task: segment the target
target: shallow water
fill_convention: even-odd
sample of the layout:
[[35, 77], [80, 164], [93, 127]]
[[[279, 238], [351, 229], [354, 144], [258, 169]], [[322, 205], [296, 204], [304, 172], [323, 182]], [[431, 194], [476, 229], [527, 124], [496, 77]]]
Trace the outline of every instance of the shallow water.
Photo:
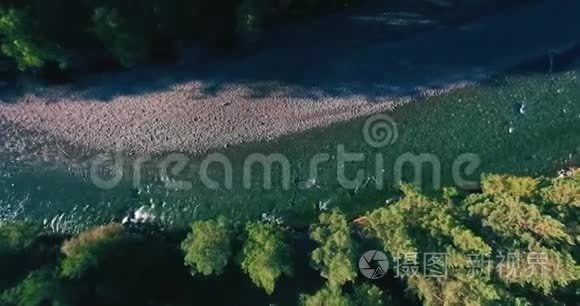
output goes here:
[[[493, 81], [479, 87], [460, 90], [444, 96], [424, 99], [401, 107], [378, 120], [377, 130], [364, 118], [265, 143], [246, 144], [213, 152], [222, 154], [233, 167], [231, 189], [225, 183], [223, 166], [215, 161], [208, 166], [209, 177], [218, 185], [217, 190], [211, 190], [212, 184], [205, 183], [199, 171], [207, 168], [202, 162], [209, 156], [165, 155], [155, 157], [143, 163], [135, 163], [135, 157], [117, 156], [124, 171], [121, 181], [108, 191], [98, 187], [88, 164], [73, 171], [57, 167], [33, 166], [15, 161], [14, 157], [4, 157], [0, 163], [0, 220], [24, 219], [41, 222], [54, 231], [78, 231], [88, 226], [114, 221], [153, 222], [167, 228], [183, 227], [193, 220], [223, 215], [241, 222], [249, 219], [272, 218], [298, 226], [305, 225], [321, 210], [340, 207], [354, 217], [397, 196], [397, 172], [404, 181], [413, 181], [414, 166], [401, 162], [412, 154], [421, 155], [427, 162], [420, 167], [423, 171], [418, 182], [427, 191], [438, 189], [437, 180], [443, 186], [455, 186], [467, 191], [478, 188], [466, 181], [475, 181], [483, 173], [509, 173], [521, 175], [554, 175], [558, 169], [577, 162], [580, 154], [580, 83], [577, 70], [553, 75], [515, 76]], [[267, 154], [280, 153], [279, 157], [288, 162], [288, 173], [284, 175], [283, 166], [272, 167], [272, 188], [264, 188], [261, 168], [244, 169], [244, 162], [254, 153]], [[340, 171], [341, 147], [348, 153], [360, 153], [361, 162], [344, 163], [344, 172]], [[315, 179], [311, 175], [313, 156], [329, 158], [318, 165]], [[100, 171], [114, 167], [97, 168], [98, 177], [105, 178]], [[466, 174], [465, 168], [471, 162], [473, 173]], [[184, 162], [184, 169], [177, 171], [178, 161]], [[440, 171], [433, 171], [433, 163], [440, 166]], [[360, 171], [360, 181], [346, 183], [354, 180]], [[135, 164], [142, 164], [140, 171], [135, 171]], [[140, 180], [135, 179], [135, 173], [140, 173]], [[464, 166], [454, 170], [454, 164]], [[167, 166], [162, 163], [173, 159]], [[285, 187], [282, 177], [287, 179]]]

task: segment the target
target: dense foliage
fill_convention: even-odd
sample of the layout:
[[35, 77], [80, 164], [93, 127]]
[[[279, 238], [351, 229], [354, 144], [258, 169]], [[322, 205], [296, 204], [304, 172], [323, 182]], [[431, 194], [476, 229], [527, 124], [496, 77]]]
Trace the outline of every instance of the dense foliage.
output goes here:
[[313, 295], [303, 295], [300, 300], [300, 304], [304, 306], [317, 306], [328, 305], [347, 306], [351, 304], [349, 297], [343, 294], [343, 292], [339, 289], [326, 287], [321, 289]]
[[0, 33], [3, 37], [1, 49], [4, 54], [15, 59], [20, 69], [24, 70], [30, 68], [39, 68], [44, 66], [49, 62], [57, 62], [63, 65], [62, 51], [57, 44], [43, 37], [36, 34], [39, 31], [28, 11], [24, 10], [10, 9], [0, 9]]
[[0, 40], [2, 53], [14, 59], [21, 70], [36, 69], [49, 65], [58, 65], [62, 70], [69, 65], [75, 66], [79, 56], [89, 58], [96, 54], [102, 57], [111, 56], [124, 66], [130, 66], [155, 59], [171, 57], [183, 43], [212, 47], [226, 47], [231, 46], [268, 27], [313, 15], [317, 15], [353, 5], [360, 0], [302, 0], [280, 1], [254, 0], [216, 0], [212, 1], [198, 0], [142, 0], [138, 1], [124, 0], [58, 0], [49, 2], [41, 0], [9, 0], [0, 2]]
[[9, 253], [15, 253], [20, 252], [27, 249], [32, 246], [36, 239], [36, 237], [40, 232], [41, 228], [35, 225], [26, 223], [16, 223], [12, 224], [7, 224], [2, 226], [2, 231], [0, 231], [0, 256], [4, 256]]
[[304, 294], [300, 296], [299, 304], [305, 306], [333, 306], [337, 305], [342, 306], [377, 306], [388, 305], [388, 303], [384, 296], [383, 292], [377, 286], [366, 283], [361, 285], [357, 285], [354, 289], [354, 293], [350, 294], [344, 293], [340, 288], [332, 287], [324, 287], [314, 294], [310, 295]]
[[185, 264], [191, 267], [194, 273], [198, 272], [204, 275], [222, 274], [231, 256], [231, 230], [223, 218], [216, 221], [212, 220], [206, 221], [202, 221], [193, 223], [191, 232], [182, 244], [182, 248], [185, 254]]
[[78, 236], [64, 242], [62, 248], [62, 252], [65, 256], [61, 265], [61, 273], [64, 277], [73, 278], [78, 278], [82, 276], [84, 272], [99, 265], [99, 261], [103, 259], [110, 251], [110, 250], [128, 242], [131, 239], [138, 239], [135, 236], [125, 232], [120, 224], [110, 224], [110, 225], [99, 227], [82, 233]]
[[311, 231], [311, 238], [321, 245], [312, 252], [312, 260], [315, 267], [321, 271], [321, 276], [327, 279], [330, 287], [337, 287], [341, 286], [347, 282], [353, 282], [357, 275], [355, 264], [355, 243], [351, 237], [348, 223], [344, 215], [339, 210], [335, 210], [330, 213], [324, 213], [319, 216], [319, 224], [313, 225]]
[[253, 283], [262, 288], [269, 294], [273, 293], [277, 279], [283, 275], [292, 276], [292, 268], [290, 252], [290, 248], [283, 233], [275, 228], [274, 224], [266, 223], [251, 223], [246, 226], [247, 235], [247, 239], [242, 251], [241, 267], [243, 271], [249, 275]]
[[45, 270], [38, 270], [30, 273], [19, 285], [4, 292], [0, 298], [5, 303], [9, 305], [44, 305], [47, 301], [51, 301], [51, 305], [69, 305], [60, 283], [52, 271]]
[[[430, 269], [445, 270], [445, 278], [434, 278], [418, 273], [402, 273], [409, 285], [422, 299], [425, 305], [483, 305], [492, 303], [531, 304], [533, 299], [528, 298], [542, 292], [544, 303], [548, 304], [553, 302], [551, 295], [557, 290], [577, 283], [580, 276], [580, 267], [578, 263], [578, 214], [577, 205], [580, 199], [580, 186], [577, 176], [568, 178], [544, 179], [492, 175], [484, 177], [482, 184], [483, 193], [471, 195], [460, 200], [453, 191], [440, 199], [432, 199], [422, 195], [408, 185], [404, 187], [405, 198], [393, 205], [377, 210], [368, 215], [369, 232], [380, 241], [394, 262], [404, 262], [421, 270]], [[418, 261], [410, 255], [427, 254], [433, 251], [446, 253], [445, 262], [434, 263], [436, 267], [430, 266], [425, 262]], [[555, 188], [559, 190], [558, 197], [552, 197]]]
[[[580, 197], [580, 176], [578, 172], [572, 176], [555, 178], [535, 178], [492, 175], [483, 176], [481, 193], [461, 194], [455, 189], [446, 189], [438, 195], [425, 195], [409, 185], [402, 186], [403, 198], [371, 212], [351, 223], [340, 210], [325, 211], [309, 229], [310, 240], [299, 231], [268, 222], [251, 222], [242, 227], [229, 223], [224, 219], [195, 221], [188, 235], [164, 233], [143, 226], [113, 224], [92, 229], [69, 238], [55, 236], [47, 240], [40, 228], [30, 224], [5, 224], [0, 226], [0, 263], [10, 263], [12, 270], [2, 274], [0, 305], [192, 305], [201, 300], [224, 304], [337, 305], [565, 305], [574, 303], [580, 290], [580, 240], [578, 220]], [[389, 272], [382, 278], [374, 281], [358, 274], [357, 261], [364, 252], [373, 249], [385, 251], [389, 262]], [[321, 276], [320, 280], [303, 273], [310, 264]], [[296, 256], [301, 252], [309, 252], [310, 258]]]

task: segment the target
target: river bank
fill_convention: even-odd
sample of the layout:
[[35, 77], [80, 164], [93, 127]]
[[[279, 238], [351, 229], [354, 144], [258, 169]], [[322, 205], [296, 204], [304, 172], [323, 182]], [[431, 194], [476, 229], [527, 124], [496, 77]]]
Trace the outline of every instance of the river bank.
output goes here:
[[[580, 80], [577, 69], [563, 72], [502, 78], [480, 85], [406, 104], [386, 114], [394, 122], [391, 141], [383, 147], [373, 147], [365, 133], [368, 117], [279, 138], [273, 141], [249, 143], [211, 151], [209, 155], [187, 154], [177, 156], [186, 166], [180, 170], [165, 163], [174, 159], [176, 155], [164, 154], [154, 156], [140, 164], [139, 172], [135, 166], [141, 155], [123, 156], [118, 160], [125, 169], [120, 180], [105, 190], [92, 176], [90, 162], [74, 169], [63, 167], [52, 169], [4, 159], [0, 165], [0, 220], [28, 220], [41, 223], [58, 232], [77, 232], [91, 226], [121, 221], [126, 218], [150, 222], [169, 229], [186, 227], [193, 220], [203, 220], [221, 215], [239, 222], [263, 218], [281, 218], [290, 225], [303, 226], [317, 216], [321, 209], [341, 208], [351, 218], [384, 204], [386, 199], [398, 197], [397, 175], [402, 157], [427, 157], [439, 167], [433, 168], [430, 163], [419, 166], [423, 171], [418, 177], [413, 175], [413, 160], [401, 179], [407, 182], [417, 181], [426, 192], [444, 187], [458, 187], [454, 165], [465, 158], [478, 163], [475, 168], [458, 169], [462, 179], [477, 183], [483, 173], [502, 173], [516, 175], [555, 176], [559, 170], [580, 164], [577, 137], [580, 132]], [[290, 170], [286, 176], [283, 169], [272, 167], [272, 186], [265, 188], [262, 184], [265, 172], [258, 168], [250, 173], [244, 171], [244, 164], [255, 153], [267, 155], [276, 154], [288, 163]], [[209, 176], [217, 185], [217, 189], [200, 175], [203, 164], [217, 154], [232, 165], [231, 185], [226, 185], [228, 177], [218, 162], [209, 168]], [[348, 163], [343, 172], [338, 160], [341, 146], [345, 152], [363, 155], [362, 161]], [[328, 161], [320, 164], [316, 176], [312, 177], [312, 159], [316, 156], [328, 156]], [[360, 185], [343, 186], [340, 174], [356, 183], [361, 172]], [[250, 186], [245, 185], [245, 173], [249, 174]], [[185, 182], [182, 187], [174, 182]]]
[[[436, 29], [398, 42], [367, 41], [364, 45], [349, 44], [343, 51], [335, 46], [271, 51], [255, 57], [208, 67], [194, 72], [188, 68], [145, 69], [116, 74], [107, 74], [91, 80], [90, 84], [80, 82], [71, 86], [49, 88], [17, 97], [2, 97], [5, 103], [0, 103], [0, 122], [3, 130], [1, 151], [47, 159], [90, 152], [123, 151], [136, 154], [158, 154], [166, 152], [202, 153], [239, 144], [273, 140], [285, 135], [294, 134], [375, 113], [391, 110], [420, 96], [441, 95], [489, 77], [534, 58], [571, 48], [580, 35], [569, 29], [579, 22], [574, 13], [580, 4], [573, 1], [547, 1], [543, 3], [503, 12], [460, 27]], [[80, 151], [62, 153], [67, 148]], [[537, 20], [551, 18], [539, 24]]]

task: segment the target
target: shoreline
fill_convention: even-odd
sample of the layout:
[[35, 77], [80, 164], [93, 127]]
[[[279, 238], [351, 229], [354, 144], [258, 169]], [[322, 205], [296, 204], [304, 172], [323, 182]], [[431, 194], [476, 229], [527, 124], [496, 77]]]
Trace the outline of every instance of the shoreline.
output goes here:
[[[360, 97], [317, 99], [306, 97], [289, 99], [283, 95], [276, 95], [263, 98], [246, 98], [243, 93], [250, 89], [242, 87], [232, 89], [225, 98], [222, 94], [219, 99], [207, 99], [193, 106], [181, 92], [189, 92], [193, 83], [145, 97], [119, 97], [109, 102], [62, 100], [50, 103], [50, 98], [24, 97], [22, 102], [15, 104], [0, 105], [0, 129], [4, 131], [0, 137], [0, 153], [19, 157], [17, 161], [54, 163], [71, 166], [79, 166], [96, 154], [121, 152], [130, 156], [157, 156], [170, 153], [181, 153], [199, 155], [243, 144], [271, 141], [321, 128], [325, 128], [337, 123], [347, 122], [378, 113], [391, 111], [400, 106], [424, 98], [441, 95], [470, 86], [477, 86], [475, 82], [454, 84], [447, 89], [425, 90], [412, 96], [394, 97], [385, 97], [380, 101]], [[169, 95], [180, 98], [167, 100], [162, 98]], [[161, 107], [173, 108], [168, 110]]]
[[[245, 143], [267, 141], [393, 109], [405, 103], [412, 103], [422, 96], [442, 95], [459, 88], [474, 84], [544, 55], [553, 50], [566, 50], [573, 47], [580, 37], [580, 33], [558, 31], [580, 23], [574, 13], [580, 4], [568, 1], [548, 1], [541, 4], [505, 12], [454, 28], [437, 29], [397, 42], [374, 42], [361, 46], [349, 46], [344, 50], [335, 50], [336, 46], [328, 48], [307, 48], [288, 50], [273, 50], [259, 57], [253, 57], [191, 71], [194, 67], [170, 67], [162, 69], [141, 69], [115, 74], [106, 74], [93, 79], [89, 84], [81, 82], [69, 86], [53, 87], [17, 97], [13, 103], [0, 103], [1, 153], [21, 155], [42, 159], [70, 159], [59, 146], [63, 146], [74, 155], [71, 159], [92, 153], [122, 151], [132, 154], [152, 155], [173, 152], [200, 154], [213, 150]], [[512, 39], [508, 46], [497, 46], [497, 40]], [[539, 17], [552, 19], [542, 25], [536, 24]]]

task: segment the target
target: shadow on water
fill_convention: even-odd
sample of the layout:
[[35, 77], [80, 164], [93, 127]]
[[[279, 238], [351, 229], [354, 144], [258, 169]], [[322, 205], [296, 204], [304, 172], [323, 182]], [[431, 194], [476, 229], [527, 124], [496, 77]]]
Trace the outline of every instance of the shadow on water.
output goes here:
[[[387, 96], [412, 95], [426, 89], [437, 89], [480, 80], [517, 62], [547, 54], [549, 47], [563, 48], [580, 39], [580, 33], [569, 29], [580, 29], [580, 24], [575, 13], [580, 10], [580, 4], [575, 1], [558, 0], [512, 8], [515, 4], [492, 3], [490, 7], [485, 7], [477, 13], [485, 16], [474, 22], [461, 26], [465, 18], [453, 8], [413, 3], [407, 1], [390, 3], [372, 1], [368, 6], [346, 14], [339, 14], [306, 23], [301, 26], [283, 28], [267, 34], [256, 49], [243, 56], [229, 56], [216, 59], [202, 58], [197, 64], [138, 68], [123, 72], [83, 78], [63, 90], [61, 97], [69, 94], [80, 99], [109, 101], [118, 96], [140, 95], [170, 90], [181, 83], [200, 82], [203, 88], [195, 95], [199, 98], [219, 95], [220, 91], [231, 86], [243, 86], [251, 89], [250, 97], [262, 98], [278, 92], [281, 86], [290, 88], [287, 94], [301, 97], [318, 95], [346, 97], [361, 96], [372, 100]], [[18, 94], [5, 92], [3, 100], [18, 101]], [[43, 92], [54, 93], [60, 89], [38, 90], [37, 95], [43, 96]]]
[[507, 74], [523, 75], [538, 74], [555, 73], [559, 73], [567, 71], [571, 69], [577, 68], [578, 64], [580, 64], [580, 44], [575, 44], [566, 49], [558, 50], [550, 50], [545, 54], [537, 58], [528, 61], [508, 70]]

